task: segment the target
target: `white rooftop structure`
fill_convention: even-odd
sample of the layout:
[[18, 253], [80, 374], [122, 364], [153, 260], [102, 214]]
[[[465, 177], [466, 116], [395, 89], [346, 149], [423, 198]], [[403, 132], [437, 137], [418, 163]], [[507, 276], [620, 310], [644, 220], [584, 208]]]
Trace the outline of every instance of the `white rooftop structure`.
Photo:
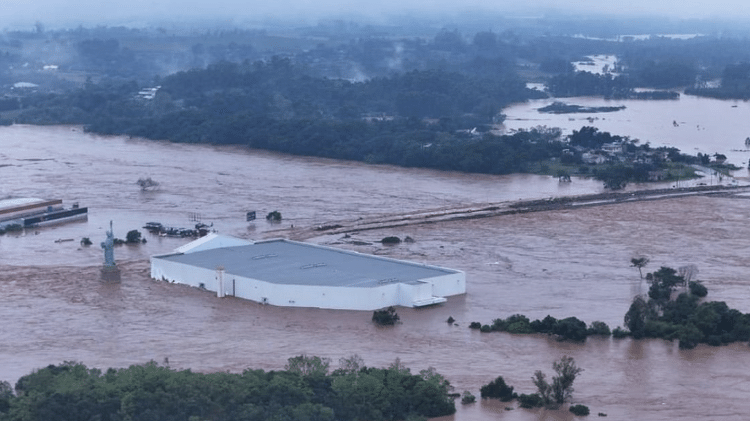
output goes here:
[[5, 221], [15, 219], [20, 217], [42, 212], [50, 207], [58, 207], [62, 205], [62, 200], [48, 200], [37, 198], [8, 198], [6, 199], [0, 199], [0, 221]]
[[34, 83], [28, 82], [17, 82], [12, 86], [15, 88], [24, 89], [35, 88], [39, 86], [39, 85]]
[[312, 307], [357, 310], [373, 310], [390, 306], [416, 307], [446, 302], [445, 297], [465, 293], [465, 274], [460, 271], [282, 239], [253, 242], [230, 237], [211, 234], [177, 249], [171, 254], [151, 257], [151, 276], [155, 279], [185, 284], [217, 292], [218, 296], [235, 296], [266, 304], [281, 306]]
[[254, 242], [233, 237], [219, 235], [215, 233], [209, 233], [209, 234], [175, 249], [175, 253], [192, 253], [200, 251], [212, 249], [239, 246], [250, 245]]
[[0, 199], [0, 211], [9, 209], [31, 205], [36, 205], [43, 204], [47, 201], [45, 199], [33, 198], [9, 198], [5, 199]]

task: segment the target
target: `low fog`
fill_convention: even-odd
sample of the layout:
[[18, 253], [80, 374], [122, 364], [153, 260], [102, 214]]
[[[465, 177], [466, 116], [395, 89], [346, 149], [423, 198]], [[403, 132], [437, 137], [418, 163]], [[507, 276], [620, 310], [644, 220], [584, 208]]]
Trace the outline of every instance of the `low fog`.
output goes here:
[[473, 11], [487, 11], [530, 16], [544, 14], [549, 16], [572, 14], [584, 14], [630, 16], [658, 16], [681, 19], [730, 19], [747, 18], [749, 12], [739, 1], [731, 0], [708, 2], [696, 0], [675, 0], [661, 1], [635, 0], [628, 2], [617, 1], [583, 0], [575, 2], [562, 2], [554, 0], [540, 0], [531, 4], [520, 2], [469, 0], [458, 2], [451, 0], [436, 0], [428, 2], [417, 0], [353, 1], [335, 0], [324, 2], [308, 0], [283, 0], [272, 2], [243, 2], [235, 0], [158, 0], [141, 0], [106, 2], [95, 0], [77, 0], [70, 2], [60, 2], [56, 0], [4, 0], [0, 26], [7, 29], [16, 29], [41, 23], [51, 28], [80, 25], [111, 25], [142, 26], [161, 22], [194, 21], [220, 21], [233, 24], [262, 21], [268, 19], [308, 21], [324, 17], [339, 17], [380, 19], [398, 15], [410, 15], [416, 17], [440, 16]]

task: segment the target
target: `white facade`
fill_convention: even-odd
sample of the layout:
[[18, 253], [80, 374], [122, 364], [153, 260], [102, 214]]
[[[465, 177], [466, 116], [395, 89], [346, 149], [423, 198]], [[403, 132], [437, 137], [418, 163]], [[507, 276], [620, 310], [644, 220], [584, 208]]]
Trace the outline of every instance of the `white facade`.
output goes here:
[[[465, 294], [465, 276], [463, 272], [390, 259], [312, 245], [303, 244], [304, 249], [314, 248], [316, 253], [330, 253], [332, 263], [323, 264], [321, 270], [337, 273], [341, 272], [335, 261], [365, 259], [383, 265], [403, 266], [407, 269], [440, 274], [424, 278], [401, 281], [394, 278], [375, 282], [371, 281], [345, 280], [338, 284], [328, 282], [327, 272], [322, 273], [323, 282], [317, 280], [321, 273], [306, 272], [309, 266], [295, 266], [294, 274], [300, 273], [303, 277], [296, 280], [257, 279], [248, 274], [233, 273], [229, 266], [200, 267], [183, 261], [174, 261], [169, 258], [183, 257], [186, 253], [151, 257], [151, 275], [153, 279], [184, 284], [216, 292], [218, 296], [234, 296], [265, 304], [280, 306], [357, 310], [374, 310], [390, 306], [416, 307], [444, 302], [446, 296]], [[302, 243], [279, 240], [293, 247], [299, 247]], [[204, 240], [200, 248], [205, 250], [211, 241]], [[217, 237], [216, 241], [226, 243], [226, 238]], [[280, 262], [288, 268], [289, 258]], [[265, 242], [250, 244], [242, 247], [251, 247], [255, 244], [261, 245]], [[230, 255], [236, 249], [226, 249]], [[285, 268], [280, 273], [289, 273]], [[309, 273], [311, 278], [305, 278]]]

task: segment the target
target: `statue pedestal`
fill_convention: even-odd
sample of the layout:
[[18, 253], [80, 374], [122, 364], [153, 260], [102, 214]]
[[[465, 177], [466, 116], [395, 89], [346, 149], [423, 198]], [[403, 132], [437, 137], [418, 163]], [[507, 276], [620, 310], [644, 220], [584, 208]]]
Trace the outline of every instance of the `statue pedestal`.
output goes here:
[[101, 270], [101, 281], [108, 283], [121, 283], [121, 276], [120, 269], [115, 266], [104, 266]]

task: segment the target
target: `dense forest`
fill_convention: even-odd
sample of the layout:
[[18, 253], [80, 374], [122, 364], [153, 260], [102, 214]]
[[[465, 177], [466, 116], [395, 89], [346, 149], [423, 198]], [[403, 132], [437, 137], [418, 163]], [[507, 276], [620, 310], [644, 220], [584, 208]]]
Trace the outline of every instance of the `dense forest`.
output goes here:
[[357, 356], [342, 360], [341, 367], [329, 373], [329, 361], [317, 357], [299, 356], [290, 359], [285, 371], [246, 370], [239, 374], [222, 372], [203, 374], [185, 370], [179, 371], [152, 363], [104, 371], [69, 362], [40, 369], [19, 379], [14, 389], [6, 382], [0, 382], [0, 421], [43, 420], [48, 421], [95, 420], [190, 421], [199, 420], [256, 421], [279, 420], [337, 421], [358, 420], [403, 420], [418, 417], [435, 417], [453, 414], [456, 410], [448, 381], [431, 369], [413, 375], [397, 361], [388, 368], [367, 368]]
[[528, 171], [531, 164], [558, 155], [563, 146], [557, 139], [539, 131], [497, 136], [487, 133], [504, 105], [540, 94], [526, 88], [518, 79], [511, 76], [504, 80], [487, 80], [473, 76], [436, 70], [418, 71], [360, 82], [352, 82], [311, 77], [288, 59], [277, 58], [270, 61], [239, 64], [224, 62], [200, 69], [177, 73], [163, 79], [153, 101], [134, 98], [129, 84], [114, 85], [88, 84], [82, 89], [65, 94], [41, 94], [25, 99], [30, 108], [17, 115], [17, 120], [29, 123], [45, 123], [51, 120], [66, 123], [85, 123], [88, 130], [106, 134], [123, 134], [182, 142], [201, 142], [219, 144], [237, 144], [295, 154], [401, 165], [497, 174]]
[[[0, 40], [0, 84], [6, 92], [0, 100], [0, 124], [78, 124], [95, 133], [120, 134], [173, 141], [239, 145], [294, 154], [439, 169], [498, 174], [523, 172], [591, 174], [615, 188], [629, 181], [650, 181], [658, 170], [679, 177], [689, 176], [664, 165], [664, 160], [635, 153], [630, 160], [607, 156], [608, 164], [589, 168], [582, 159], [583, 149], [563, 154], [570, 146], [560, 133], [546, 128], [502, 135], [503, 108], [513, 103], [548, 97], [602, 96], [608, 98], [675, 99], [683, 87], [689, 93], [722, 97], [743, 97], [750, 87], [750, 42], [746, 38], [711, 35], [674, 39], [665, 37], [635, 38], [595, 38], [604, 28], [594, 24], [576, 30], [590, 31], [591, 36], [570, 35], [570, 21], [544, 18], [537, 21], [497, 20], [508, 27], [467, 33], [469, 26], [444, 27], [425, 37], [426, 27], [360, 25], [349, 22], [328, 22], [315, 27], [288, 29], [284, 38], [267, 30], [232, 29], [195, 34], [119, 27], [49, 31], [11, 32]], [[618, 56], [617, 64], [602, 74], [576, 70], [572, 63], [597, 53]], [[544, 83], [546, 91], [526, 88], [528, 82]], [[718, 89], [704, 81], [721, 79]], [[628, 27], [626, 22], [612, 22], [613, 27]]]
[[[37, 124], [56, 123], [85, 124], [87, 130], [105, 134], [122, 134], [178, 142], [232, 144], [293, 154], [447, 170], [495, 174], [538, 172], [554, 175], [553, 167], [565, 166], [565, 172], [596, 176], [613, 188], [620, 188], [630, 181], [649, 181], [651, 171], [672, 169], [661, 179], [686, 178], [684, 171], [669, 163], [690, 163], [698, 161], [674, 151], [650, 150], [647, 144], [637, 146], [626, 137], [600, 133], [592, 128], [583, 128], [564, 139], [559, 130], [542, 128], [503, 135], [495, 131], [502, 118], [501, 109], [511, 103], [544, 94], [528, 88], [512, 73], [499, 80], [440, 70], [415, 71], [356, 82], [313, 77], [289, 59], [275, 57], [268, 62], [220, 63], [171, 75], [162, 79], [151, 99], [133, 95], [134, 82], [103, 84], [87, 83], [83, 88], [62, 94], [41, 93], [24, 98], [27, 108], [17, 114], [16, 121]], [[622, 153], [607, 157], [613, 163], [590, 168], [584, 164], [584, 153], [599, 151], [606, 143], [623, 143]]]

